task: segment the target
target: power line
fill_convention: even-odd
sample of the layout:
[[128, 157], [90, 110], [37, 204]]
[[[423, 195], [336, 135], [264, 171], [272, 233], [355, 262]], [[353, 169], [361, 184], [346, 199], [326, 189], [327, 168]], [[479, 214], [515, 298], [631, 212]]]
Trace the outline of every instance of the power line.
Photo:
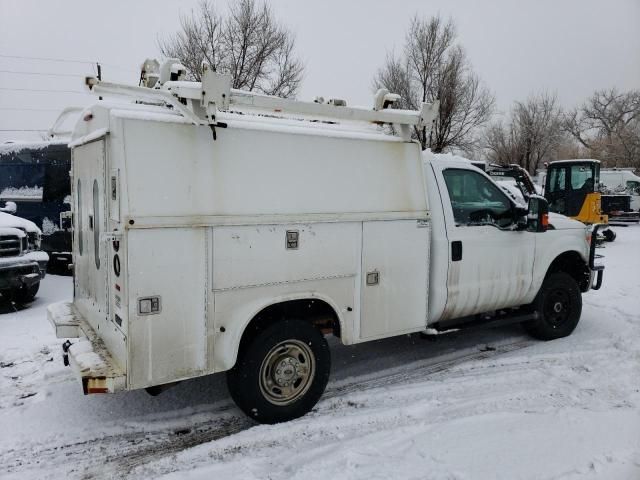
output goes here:
[[133, 67], [125, 67], [109, 63], [100, 62], [96, 60], [93, 61], [89, 60], [61, 59], [62, 58], [37, 57], [0, 54], [0, 58], [5, 58], [22, 59], [31, 60], [46, 61], [68, 63], [91, 64], [95, 64], [99, 63], [106, 66], [124, 71], [137, 71], [137, 69]]
[[40, 89], [17, 88], [10, 88], [0, 87], [0, 90], [11, 91], [20, 91], [35, 92], [58, 93], [70, 93], [75, 94], [90, 95], [90, 93], [88, 92], [77, 91], [65, 90]]
[[62, 108], [58, 109], [49, 108], [33, 108], [13, 107], [0, 107], [0, 110], [13, 111], [47, 111], [58, 112], [62, 110]]
[[41, 72], [22, 71], [8, 70], [0, 70], [0, 73], [18, 74], [25, 75], [35, 75], [50, 76], [73, 77], [81, 77], [84, 75], [80, 74], [63, 73]]
[[53, 62], [74, 63], [79, 63], [86, 64], [95, 63], [94, 61], [76, 60], [55, 58], [41, 57], [22, 56], [14, 55], [8, 55], [0, 54], [0, 57], [4, 58], [25, 59], [30, 60], [49, 61]]
[[44, 132], [49, 131], [46, 129], [0, 129], [0, 132]]

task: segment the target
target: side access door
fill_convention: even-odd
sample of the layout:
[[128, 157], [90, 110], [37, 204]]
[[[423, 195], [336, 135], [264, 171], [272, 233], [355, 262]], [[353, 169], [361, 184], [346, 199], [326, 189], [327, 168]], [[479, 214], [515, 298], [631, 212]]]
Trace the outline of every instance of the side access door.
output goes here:
[[[75, 209], [73, 248], [74, 264], [74, 302], [87, 314], [90, 310], [93, 315], [87, 315], [87, 319], [100, 318], [107, 318], [108, 310], [107, 304], [105, 252], [100, 240], [101, 234], [105, 231], [107, 218], [104, 194], [106, 152], [104, 138], [73, 148], [73, 189]], [[95, 329], [98, 325], [92, 325]]]
[[469, 169], [434, 166], [436, 177], [442, 197], [448, 244], [447, 300], [442, 320], [452, 319], [512, 306], [523, 304], [531, 286], [535, 248], [535, 237], [533, 232], [515, 230], [515, 206], [502, 190], [482, 172]]

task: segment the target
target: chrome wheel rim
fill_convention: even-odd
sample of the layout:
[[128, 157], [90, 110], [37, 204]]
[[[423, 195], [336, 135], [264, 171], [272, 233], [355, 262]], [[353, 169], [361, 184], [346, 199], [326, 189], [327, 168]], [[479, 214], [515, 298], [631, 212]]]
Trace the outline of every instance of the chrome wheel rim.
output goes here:
[[270, 403], [280, 406], [289, 405], [304, 395], [310, 387], [315, 374], [315, 358], [309, 346], [305, 343], [298, 340], [287, 340], [278, 344], [269, 351], [265, 357], [260, 368], [260, 375], [259, 382], [261, 392]]

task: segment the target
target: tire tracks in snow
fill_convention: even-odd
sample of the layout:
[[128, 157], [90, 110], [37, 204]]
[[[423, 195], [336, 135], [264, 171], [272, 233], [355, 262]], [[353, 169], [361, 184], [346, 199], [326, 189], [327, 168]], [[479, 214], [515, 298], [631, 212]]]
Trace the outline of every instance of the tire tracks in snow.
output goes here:
[[360, 380], [356, 377], [352, 377], [353, 381], [347, 382], [343, 381], [338, 385], [329, 387], [322, 398], [327, 399], [345, 395], [351, 393], [402, 383], [406, 383], [421, 378], [428, 379], [462, 364], [474, 361], [487, 359], [522, 349], [538, 343], [534, 340], [525, 339], [514, 342], [503, 344], [480, 351], [476, 350], [444, 360], [433, 363], [427, 363], [421, 360], [407, 365], [390, 373], [378, 375], [371, 379]]
[[[255, 422], [244, 416], [229, 403], [209, 413], [214, 419], [193, 423], [189, 422], [190, 416], [183, 417], [184, 422], [178, 426], [153, 428], [155, 421], [151, 422], [151, 428], [128, 430], [121, 433], [110, 434], [70, 443], [63, 442], [40, 448], [32, 444], [0, 453], [0, 462], [8, 473], [17, 477], [30, 470], [38, 470], [41, 478], [59, 478], [62, 474], [67, 478], [78, 478], [87, 479], [107, 477], [121, 478], [135, 475], [136, 468], [162, 458], [167, 458], [189, 448], [235, 434], [254, 426]], [[452, 353], [447, 359], [433, 362], [429, 359], [415, 361], [402, 366], [375, 372], [360, 377], [356, 376], [330, 383], [321, 400], [326, 400], [372, 389], [410, 382], [418, 379], [425, 380], [431, 379], [460, 365], [475, 361], [481, 361], [522, 349], [537, 342], [530, 339], [521, 339], [514, 342], [501, 344], [481, 350], [465, 351], [460, 354]], [[145, 422], [142, 418], [135, 420], [137, 424]]]

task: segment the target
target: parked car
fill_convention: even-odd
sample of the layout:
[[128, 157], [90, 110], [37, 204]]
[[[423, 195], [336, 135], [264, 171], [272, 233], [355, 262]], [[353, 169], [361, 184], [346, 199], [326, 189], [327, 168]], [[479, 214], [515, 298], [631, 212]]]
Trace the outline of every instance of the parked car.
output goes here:
[[15, 205], [10, 204], [0, 210], [0, 294], [3, 300], [14, 300], [19, 303], [27, 303], [33, 300], [39, 289], [40, 282], [45, 276], [49, 256], [41, 250], [41, 231], [33, 222], [13, 215], [6, 211], [15, 211]]

